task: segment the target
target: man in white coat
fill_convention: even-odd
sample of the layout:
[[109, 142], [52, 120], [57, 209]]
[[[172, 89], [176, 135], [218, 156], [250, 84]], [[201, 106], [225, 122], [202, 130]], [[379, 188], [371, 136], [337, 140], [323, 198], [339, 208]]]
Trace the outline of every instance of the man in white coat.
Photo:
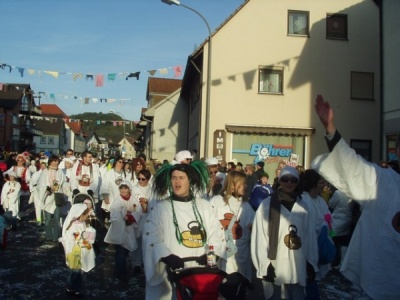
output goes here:
[[[399, 299], [400, 277], [400, 257], [399, 253], [400, 247], [400, 175], [391, 169], [385, 169], [366, 161], [347, 145], [334, 125], [334, 113], [328, 102], [325, 102], [322, 96], [318, 94], [315, 105], [316, 111], [326, 131], [326, 138], [330, 153], [319, 156], [312, 163], [312, 167], [316, 170], [331, 183], [361, 205], [362, 213], [354, 232], [340, 270], [349, 279], [354, 283], [361, 286], [369, 296], [375, 299]], [[396, 147], [398, 157], [400, 154], [400, 143], [399, 138]]]
[[70, 183], [72, 191], [77, 189], [81, 193], [88, 193], [89, 190], [93, 192], [93, 197], [95, 191], [97, 191], [99, 180], [100, 175], [99, 168], [98, 164], [92, 163], [93, 157], [92, 153], [89, 151], [84, 151], [81, 156], [82, 156], [82, 160], [77, 160], [73, 166], [70, 179]]

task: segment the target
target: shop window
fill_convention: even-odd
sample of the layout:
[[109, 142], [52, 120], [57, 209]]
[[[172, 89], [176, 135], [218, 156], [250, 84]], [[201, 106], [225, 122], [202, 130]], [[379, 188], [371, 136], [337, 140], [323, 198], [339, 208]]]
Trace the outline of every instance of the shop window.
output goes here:
[[398, 135], [396, 134], [392, 134], [394, 135], [390, 135], [386, 136], [387, 146], [386, 144], [387, 154], [387, 161], [397, 161], [399, 157], [398, 157], [397, 153], [396, 144], [397, 138], [398, 140]]
[[299, 11], [289, 10], [288, 13], [288, 35], [304, 36], [308, 36], [309, 34], [309, 12], [305, 11]]
[[272, 135], [260, 134], [234, 133], [232, 139], [232, 159], [235, 159], [244, 165], [249, 164], [255, 164], [259, 161], [263, 161], [265, 165], [264, 169], [269, 175], [271, 185], [275, 177], [275, 173], [280, 161], [283, 161], [288, 164], [295, 165], [304, 165], [305, 149], [305, 136]]
[[260, 67], [259, 70], [259, 93], [283, 94], [283, 68], [269, 67]]
[[327, 14], [326, 25], [326, 35], [327, 39], [332, 39], [347, 40], [348, 38], [347, 17], [347, 15], [341, 14]]
[[358, 100], [374, 100], [374, 73], [366, 72], [356, 72], [352, 71], [351, 74], [351, 99]]

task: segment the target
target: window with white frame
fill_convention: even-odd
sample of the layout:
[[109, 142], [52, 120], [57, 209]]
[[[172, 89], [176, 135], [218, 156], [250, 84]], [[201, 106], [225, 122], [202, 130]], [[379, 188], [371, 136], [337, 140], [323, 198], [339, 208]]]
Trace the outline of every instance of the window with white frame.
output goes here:
[[40, 144], [46, 144], [46, 136], [41, 136], [40, 140]]
[[327, 39], [331, 39], [346, 40], [348, 39], [347, 16], [348, 15], [340, 14], [327, 14], [326, 25], [326, 35]]
[[351, 74], [351, 99], [358, 100], [374, 100], [374, 73], [366, 72], [358, 72], [352, 71]]
[[259, 93], [283, 94], [283, 68], [278, 67], [274, 67], [260, 66], [259, 69]]
[[54, 137], [48, 137], [48, 144], [49, 144], [53, 145], [54, 143]]
[[309, 12], [305, 11], [301, 11], [289, 10], [288, 13], [288, 35], [307, 36], [309, 35]]

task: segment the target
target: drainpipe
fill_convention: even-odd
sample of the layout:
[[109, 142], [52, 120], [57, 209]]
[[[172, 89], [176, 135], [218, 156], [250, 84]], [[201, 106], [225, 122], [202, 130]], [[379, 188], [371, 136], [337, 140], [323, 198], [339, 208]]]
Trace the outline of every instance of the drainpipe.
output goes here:
[[[380, 40], [379, 44], [380, 60], [380, 84], [379, 82], [380, 90], [380, 122], [379, 126], [380, 132], [380, 140], [379, 155], [380, 159], [384, 159], [386, 162], [387, 158], [387, 149], [386, 136], [384, 130], [384, 92], [384, 84], [383, 86], [384, 78], [384, 66], [383, 43], [383, 11], [382, 7], [384, 1], [380, 1], [379, 6], [379, 28]], [[385, 157], [382, 156], [385, 149]]]

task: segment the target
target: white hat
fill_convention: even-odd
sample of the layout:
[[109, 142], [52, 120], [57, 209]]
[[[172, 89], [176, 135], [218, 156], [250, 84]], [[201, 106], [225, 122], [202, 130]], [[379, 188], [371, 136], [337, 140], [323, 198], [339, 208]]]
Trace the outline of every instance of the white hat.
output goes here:
[[128, 187], [131, 192], [132, 190], [132, 185], [129, 181], [125, 180], [123, 180], [119, 185], [120, 188], [123, 184], [124, 185]]
[[279, 178], [280, 179], [284, 176], [292, 176], [298, 179], [299, 179], [299, 174], [297, 170], [293, 167], [289, 166], [284, 166], [286, 167], [282, 168]]
[[72, 157], [66, 157], [63, 159], [65, 164], [65, 162], [68, 162], [73, 165], [74, 164], [74, 160], [72, 159], [70, 158]]
[[210, 157], [206, 159], [205, 162], [208, 166], [217, 165], [218, 165], [218, 159], [214, 157]]
[[191, 151], [185, 150], [179, 152], [175, 155], [175, 159], [178, 163], [182, 163], [185, 159], [193, 159], [193, 157], [190, 152]]
[[19, 158], [23, 160], [24, 164], [25, 162], [26, 164], [27, 158], [24, 154], [18, 154], [16, 158], [17, 161]]

